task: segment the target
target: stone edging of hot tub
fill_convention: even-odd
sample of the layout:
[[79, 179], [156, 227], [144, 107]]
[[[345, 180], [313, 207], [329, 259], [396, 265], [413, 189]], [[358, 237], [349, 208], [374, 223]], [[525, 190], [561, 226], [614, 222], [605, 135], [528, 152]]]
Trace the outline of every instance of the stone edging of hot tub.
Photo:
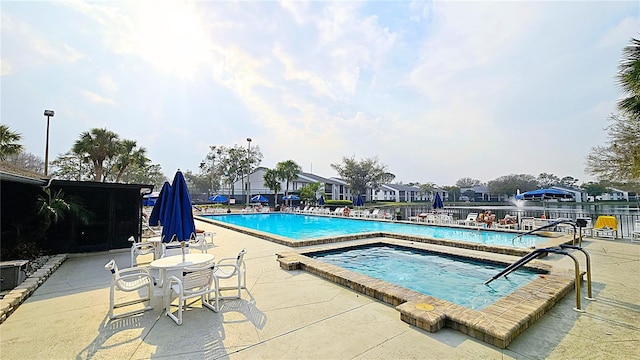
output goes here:
[[548, 311], [563, 297], [574, 288], [574, 277], [566, 271], [556, 271], [552, 267], [537, 260], [532, 261], [526, 267], [547, 273], [482, 310], [474, 310], [360, 274], [309, 257], [304, 254], [342, 248], [350, 248], [377, 243], [407, 246], [448, 255], [498, 263], [510, 264], [501, 258], [506, 256], [483, 253], [481, 258], [468, 253], [462, 254], [455, 250], [451, 251], [445, 247], [438, 249], [434, 246], [423, 244], [408, 244], [403, 241], [383, 239], [360, 242], [356, 245], [328, 246], [311, 250], [283, 252], [277, 254], [281, 268], [288, 270], [301, 269], [356, 291], [394, 306], [400, 313], [401, 320], [430, 332], [436, 332], [445, 326], [501, 348], [505, 348], [521, 333]]
[[6, 294], [0, 301], [0, 323], [2, 323], [50, 276], [67, 258], [67, 254], [59, 254], [51, 257], [45, 264], [32, 274], [20, 284]]

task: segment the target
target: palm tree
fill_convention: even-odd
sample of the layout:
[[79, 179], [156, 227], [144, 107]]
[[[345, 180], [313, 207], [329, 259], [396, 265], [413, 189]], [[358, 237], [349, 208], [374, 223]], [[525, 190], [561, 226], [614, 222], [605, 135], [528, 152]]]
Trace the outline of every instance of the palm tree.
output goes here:
[[289, 183], [296, 179], [302, 170], [300, 166], [292, 160], [288, 160], [283, 162], [279, 162], [276, 166], [276, 171], [280, 180], [286, 180], [285, 192], [285, 196], [288, 196]]
[[275, 169], [267, 169], [264, 175], [263, 176], [264, 184], [270, 189], [274, 191], [274, 196], [276, 206], [277, 204], [277, 194], [281, 189], [281, 185], [278, 173]]
[[114, 157], [118, 154], [119, 142], [119, 135], [106, 129], [93, 128], [90, 132], [84, 132], [80, 135], [80, 139], [75, 142], [72, 151], [77, 154], [87, 154], [87, 157], [91, 162], [94, 168], [95, 176], [94, 181], [103, 182], [104, 162]]
[[22, 136], [21, 134], [11, 131], [9, 127], [5, 125], [0, 125], [0, 160], [5, 160], [7, 156], [20, 153], [23, 149], [23, 145], [16, 143], [21, 140]]
[[625, 92], [631, 96], [622, 99], [619, 101], [618, 106], [620, 110], [636, 118], [640, 116], [640, 39], [631, 38], [631, 44], [624, 48], [623, 53], [623, 58], [620, 63], [618, 69], [618, 79], [619, 83]]
[[136, 141], [132, 140], [124, 140], [119, 143], [119, 148], [117, 157], [113, 168], [117, 171], [115, 182], [119, 182], [127, 169], [131, 166], [138, 167], [143, 167], [150, 161], [146, 156], [146, 148], [140, 148], [136, 149]]

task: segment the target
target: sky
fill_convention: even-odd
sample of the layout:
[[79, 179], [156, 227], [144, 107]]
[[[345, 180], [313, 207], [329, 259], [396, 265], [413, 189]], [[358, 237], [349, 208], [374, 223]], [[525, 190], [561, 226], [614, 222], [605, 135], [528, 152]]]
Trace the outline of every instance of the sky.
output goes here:
[[45, 108], [56, 111], [50, 125], [49, 160], [69, 151], [82, 132], [103, 127], [146, 148], [148, 157], [171, 179], [177, 169], [197, 172], [211, 145], [246, 146], [248, 137], [264, 156], [261, 166], [272, 168], [280, 161], [293, 160], [306, 172], [329, 178], [338, 175], [330, 164], [341, 164], [344, 157], [377, 158], [401, 183], [418, 182], [445, 186], [467, 177], [485, 182], [510, 174], [572, 176], [581, 182], [596, 180], [584, 172], [586, 156], [595, 145], [606, 145], [608, 118], [616, 112], [616, 101], [624, 95], [615, 78], [623, 49], [640, 32], [640, 2], [636, 1], [505, 1], [495, 2], [407, 1], [335, 2], [313, 1], [99, 1], [1, 1], [1, 122], [20, 134], [25, 150], [44, 159], [46, 132]]

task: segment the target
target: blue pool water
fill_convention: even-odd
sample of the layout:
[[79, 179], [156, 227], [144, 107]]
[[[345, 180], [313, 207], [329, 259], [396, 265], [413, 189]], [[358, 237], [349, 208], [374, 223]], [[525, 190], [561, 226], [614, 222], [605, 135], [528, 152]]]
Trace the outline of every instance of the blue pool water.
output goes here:
[[296, 240], [305, 240], [372, 232], [382, 232], [431, 237], [431, 238], [456, 240], [493, 245], [522, 247], [524, 248], [534, 246], [547, 240], [537, 236], [524, 236], [512, 241], [515, 235], [511, 233], [447, 227], [396, 223], [380, 221], [367, 221], [336, 217], [313, 216], [297, 214], [251, 214], [249, 215], [214, 215], [204, 216], [210, 219], [248, 228]]
[[510, 274], [507, 280], [502, 277], [484, 286], [484, 282], [504, 269], [504, 266], [458, 258], [404, 247], [387, 245], [373, 245], [315, 254], [309, 256], [358, 273], [473, 309], [480, 310], [528, 283], [539, 276], [536, 272], [525, 270], [518, 270]]

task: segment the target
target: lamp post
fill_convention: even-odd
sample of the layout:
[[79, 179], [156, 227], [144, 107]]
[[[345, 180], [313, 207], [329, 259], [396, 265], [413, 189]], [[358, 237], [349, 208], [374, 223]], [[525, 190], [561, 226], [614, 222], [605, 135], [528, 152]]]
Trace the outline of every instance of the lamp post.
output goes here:
[[250, 156], [250, 145], [252, 140], [251, 138], [247, 138], [248, 145], [247, 162], [247, 199], [246, 201], [247, 205], [249, 204], [251, 195], [250, 186], [250, 166], [249, 162]]
[[54, 117], [54, 111], [52, 110], [45, 110], [43, 115], [47, 117], [46, 139], [45, 154], [44, 175], [47, 176], [48, 174], [48, 164], [49, 144], [49, 133], [50, 121], [50, 117]]

